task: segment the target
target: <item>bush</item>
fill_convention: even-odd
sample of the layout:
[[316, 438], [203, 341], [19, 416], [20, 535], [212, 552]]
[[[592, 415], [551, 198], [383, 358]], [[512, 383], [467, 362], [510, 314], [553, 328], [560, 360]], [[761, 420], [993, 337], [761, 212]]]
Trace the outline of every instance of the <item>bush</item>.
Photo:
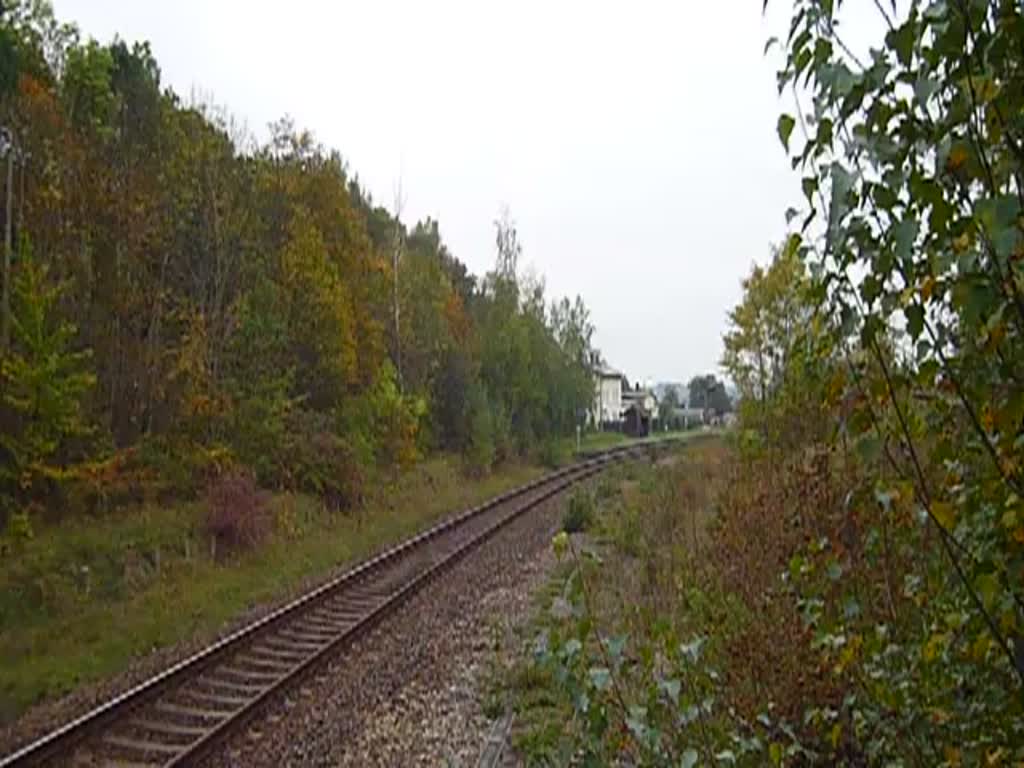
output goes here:
[[270, 529], [269, 494], [258, 488], [251, 474], [238, 472], [224, 475], [210, 485], [206, 496], [207, 512], [205, 528], [213, 540], [214, 551], [219, 554], [251, 548], [264, 539]]
[[284, 485], [290, 489], [315, 494], [321, 497], [328, 508], [334, 510], [352, 509], [362, 505], [365, 493], [365, 478], [364, 467], [352, 446], [334, 432], [326, 416], [312, 411], [296, 410], [288, 417], [288, 438], [286, 444], [287, 473]]
[[467, 470], [472, 476], [481, 476], [490, 472], [496, 458], [494, 417], [485, 391], [477, 386], [471, 393], [469, 408], [469, 440], [465, 454]]
[[554, 469], [559, 467], [567, 463], [569, 459], [569, 449], [565, 443], [555, 438], [547, 438], [540, 446], [537, 452], [537, 460], [543, 466]]
[[596, 496], [599, 501], [604, 501], [609, 500], [618, 495], [620, 491], [618, 483], [611, 477], [605, 474], [599, 479], [596, 490]]
[[594, 502], [592, 494], [586, 489], [577, 489], [569, 498], [563, 518], [563, 530], [568, 534], [581, 532], [589, 528], [593, 520], [594, 512]]

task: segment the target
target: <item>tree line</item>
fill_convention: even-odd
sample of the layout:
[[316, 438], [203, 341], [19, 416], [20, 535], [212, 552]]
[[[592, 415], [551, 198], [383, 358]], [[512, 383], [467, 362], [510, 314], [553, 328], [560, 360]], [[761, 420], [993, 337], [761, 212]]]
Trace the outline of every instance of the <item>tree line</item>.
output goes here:
[[17, 1], [0, 9], [0, 157], [4, 170], [4, 256], [0, 282], [0, 521], [26, 530], [32, 517], [93, 510], [145, 495], [191, 493], [212, 476], [243, 467], [265, 486], [316, 491], [338, 506], [356, 503], [366, 473], [402, 465], [433, 449], [461, 452], [476, 470], [572, 431], [591, 398], [592, 324], [582, 299], [548, 302], [543, 283], [520, 271], [521, 243], [507, 215], [496, 222], [497, 266], [478, 279], [448, 250], [433, 219], [409, 227], [373, 200], [339, 156], [285, 119], [272, 125], [266, 142], [256, 142], [218, 109], [185, 103], [166, 86], [148, 43], [84, 41], [76, 27], [58, 22], [46, 2]]

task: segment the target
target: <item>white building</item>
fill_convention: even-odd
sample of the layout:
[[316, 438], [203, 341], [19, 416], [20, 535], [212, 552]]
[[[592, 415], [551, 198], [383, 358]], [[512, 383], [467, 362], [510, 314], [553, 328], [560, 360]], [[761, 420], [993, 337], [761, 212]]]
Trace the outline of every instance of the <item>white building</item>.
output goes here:
[[628, 390], [621, 395], [623, 408], [626, 409], [635, 402], [645, 414], [656, 418], [658, 410], [658, 399], [652, 390], [636, 388], [638, 389]]
[[617, 424], [621, 421], [623, 412], [622, 397], [622, 390], [623, 374], [607, 366], [600, 366], [594, 370], [595, 390], [594, 402], [591, 414], [591, 423], [598, 427], [610, 424]]
[[627, 433], [637, 436], [646, 436], [655, 428], [658, 417], [658, 400], [653, 391], [642, 387], [638, 384], [634, 389], [626, 389], [622, 394], [622, 400], [624, 428]]

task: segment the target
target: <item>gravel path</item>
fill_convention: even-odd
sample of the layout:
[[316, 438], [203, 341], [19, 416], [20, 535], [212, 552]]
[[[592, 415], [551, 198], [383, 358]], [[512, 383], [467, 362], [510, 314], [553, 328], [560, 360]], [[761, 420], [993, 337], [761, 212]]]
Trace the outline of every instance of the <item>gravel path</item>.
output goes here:
[[564, 496], [559, 496], [526, 514], [452, 569], [442, 580], [416, 595], [399, 612], [383, 622], [319, 674], [269, 705], [244, 734], [237, 736], [206, 761], [209, 766], [396, 766], [475, 766], [492, 721], [483, 712], [482, 690], [497, 649], [512, 645], [516, 627], [529, 618], [531, 595], [545, 582], [556, 563], [549, 543], [560, 522]]

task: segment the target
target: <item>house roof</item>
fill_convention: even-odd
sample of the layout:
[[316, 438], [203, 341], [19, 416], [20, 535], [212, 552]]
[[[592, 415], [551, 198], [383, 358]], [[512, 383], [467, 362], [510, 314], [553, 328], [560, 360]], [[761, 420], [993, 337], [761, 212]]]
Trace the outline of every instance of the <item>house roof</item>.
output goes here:
[[624, 374], [609, 366], [603, 365], [595, 367], [594, 374], [602, 378], [621, 378]]
[[657, 401], [658, 400], [657, 396], [653, 391], [646, 389], [637, 390], [633, 389], [624, 390], [622, 396], [624, 400], [640, 400], [651, 397]]

